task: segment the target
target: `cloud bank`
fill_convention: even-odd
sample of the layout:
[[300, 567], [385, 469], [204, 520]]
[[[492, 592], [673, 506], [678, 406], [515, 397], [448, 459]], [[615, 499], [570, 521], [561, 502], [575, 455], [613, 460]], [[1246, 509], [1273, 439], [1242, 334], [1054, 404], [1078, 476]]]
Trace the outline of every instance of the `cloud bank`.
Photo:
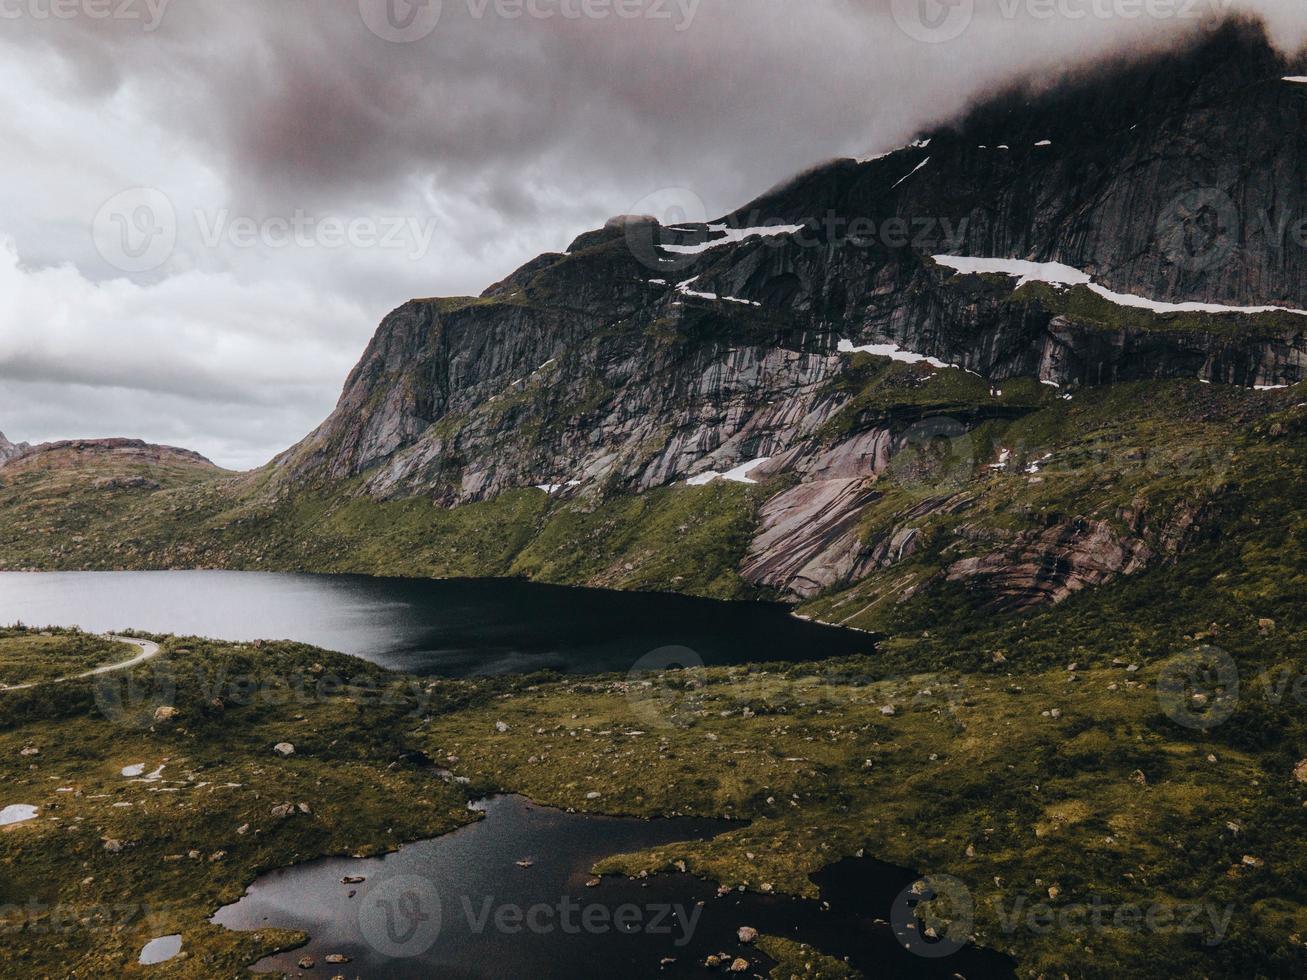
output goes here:
[[[540, 251], [553, 250], [663, 188], [689, 188], [717, 215], [820, 160], [890, 149], [1017, 77], [1053, 74], [1110, 54], [1184, 42], [1227, 11], [1224, 0], [807, 0], [235, 0], [79, 0], [56, 17], [48, 0], [0, 0], [0, 380], [0, 428], [17, 441], [121, 434], [186, 445], [232, 467], [256, 466], [307, 432], [325, 415], [381, 315], [411, 296], [476, 293]], [[1265, 16], [1278, 44], [1295, 51], [1307, 38], [1307, 14], [1297, 1], [1239, 3]], [[166, 203], [168, 227], [141, 213], [141, 193]], [[115, 244], [114, 235], [143, 243], [136, 257]]]

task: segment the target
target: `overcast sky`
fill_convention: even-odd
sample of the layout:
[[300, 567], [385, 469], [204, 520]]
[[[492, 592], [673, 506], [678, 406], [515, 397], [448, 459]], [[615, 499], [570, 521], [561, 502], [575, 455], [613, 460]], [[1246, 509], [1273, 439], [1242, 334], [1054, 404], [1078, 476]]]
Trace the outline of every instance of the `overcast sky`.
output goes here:
[[[676, 0], [242, 0], [0, 0], [0, 429], [15, 441], [126, 435], [193, 448], [234, 469], [257, 466], [307, 433], [325, 416], [381, 316], [410, 297], [476, 293], [532, 256], [556, 249], [615, 214], [647, 210], [666, 188], [685, 188], [702, 201], [706, 217], [724, 213], [806, 166], [838, 156], [865, 156], [897, 146], [1015, 76], [1041, 75], [1130, 46], [1171, 43], [1202, 29], [1196, 14], [1217, 12], [1228, 0], [948, 0]], [[1302, 0], [1238, 3], [1267, 13], [1281, 42], [1296, 47], [1305, 37]], [[1126, 16], [1147, 1], [1153, 16]]]

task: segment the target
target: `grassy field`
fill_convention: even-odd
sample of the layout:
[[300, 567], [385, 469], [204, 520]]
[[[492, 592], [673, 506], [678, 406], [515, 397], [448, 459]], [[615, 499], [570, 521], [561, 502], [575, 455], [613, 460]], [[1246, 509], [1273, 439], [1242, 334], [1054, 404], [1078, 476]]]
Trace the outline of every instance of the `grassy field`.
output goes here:
[[[158, 976], [241, 976], [245, 965], [301, 938], [278, 932], [230, 933], [206, 922], [262, 871], [325, 854], [375, 853], [467, 822], [466, 799], [495, 790], [517, 791], [543, 803], [608, 814], [729, 816], [750, 821], [717, 839], [609, 858], [599, 870], [626, 873], [684, 868], [720, 884], [812, 896], [811, 872], [857, 852], [961, 881], [975, 905], [965, 934], [1016, 957], [1021, 976], [1280, 976], [1305, 964], [1307, 788], [1293, 776], [1305, 729], [1294, 697], [1267, 698], [1260, 678], [1296, 677], [1307, 665], [1301, 627], [1231, 624], [1221, 639], [1248, 680], [1231, 718], [1208, 729], [1191, 723], [1206, 714], [1159, 700], [1157, 684], [1174, 659], [1124, 658], [1023, 666], [1013, 658], [972, 670], [890, 671], [879, 656], [781, 667], [712, 668], [671, 675], [423, 681], [389, 674], [352, 658], [290, 643], [235, 645], [166, 637], [160, 661], [134, 669], [137, 697], [127, 705], [88, 681], [5, 694], [0, 722], [0, 803], [37, 805], [38, 818], [0, 830], [0, 904], [5, 914], [5, 966], [26, 976], [135, 975], [138, 950], [157, 935], [181, 932], [187, 956], [151, 971]], [[782, 975], [841, 975], [820, 952], [768, 940]], [[446, 783], [418, 764], [424, 755], [468, 782]], [[272, 813], [285, 803], [308, 806], [288, 817]], [[271, 748], [284, 740], [296, 747], [288, 759]], [[163, 702], [178, 710], [163, 721], [153, 712]]]
[[129, 660], [140, 651], [132, 646], [73, 631], [51, 630], [35, 634], [27, 630], [0, 628], [0, 688], [43, 682], [87, 672], [102, 665]]

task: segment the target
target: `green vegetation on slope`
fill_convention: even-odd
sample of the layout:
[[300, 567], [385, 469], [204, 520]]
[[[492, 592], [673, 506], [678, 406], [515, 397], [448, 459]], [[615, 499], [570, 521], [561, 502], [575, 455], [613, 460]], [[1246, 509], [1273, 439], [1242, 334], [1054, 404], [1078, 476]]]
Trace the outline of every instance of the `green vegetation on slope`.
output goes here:
[[139, 652], [136, 648], [97, 636], [72, 630], [50, 630], [35, 634], [23, 628], [0, 626], [0, 688], [43, 682], [84, 673], [103, 665], [130, 660]]
[[[282, 932], [232, 933], [207, 924], [208, 917], [262, 871], [324, 854], [374, 853], [466, 822], [465, 798], [501, 789], [579, 811], [646, 816], [688, 814], [748, 820], [722, 836], [603, 860], [599, 872], [635, 874], [681, 868], [722, 885], [812, 896], [810, 873], [855, 852], [959, 879], [971, 893], [977, 941], [1015, 955], [1021, 976], [1136, 977], [1179, 974], [1227, 977], [1287, 975], [1303, 968], [1307, 919], [1307, 786], [1294, 778], [1298, 754], [1307, 744], [1302, 704], [1256, 682], [1262, 676], [1298, 678], [1307, 667], [1307, 627], [1298, 619], [1271, 624], [1250, 615], [1215, 627], [1247, 681], [1231, 718], [1207, 729], [1175, 721], [1206, 717], [1199, 708], [1165, 711], [1155, 684], [1173, 657], [1096, 661], [1070, 646], [1056, 664], [1022, 665], [1015, 656], [963, 672], [932, 665], [933, 651], [802, 664], [703, 669], [648, 677], [522, 678], [430, 682], [387, 674], [360, 661], [291, 643], [227, 644], [164, 636], [165, 659], [136, 669], [137, 691], [154, 692], [179, 712], [159, 722], [149, 696], [125, 713], [87, 681], [6, 694], [0, 726], [0, 778], [5, 802], [40, 806], [38, 818], [0, 830], [0, 904], [7, 918], [6, 965], [27, 975], [134, 975], [138, 949], [160, 934], [181, 932], [187, 956], [156, 972], [179, 976], [239, 976], [243, 965], [301, 940]], [[785, 978], [807, 968], [841, 977], [841, 966], [820, 953], [763, 941]], [[138, 912], [129, 923], [56, 922], [51, 916], [127, 906]], [[450, 768], [466, 785], [436, 777], [412, 750]], [[1147, 922], [1112, 918], [1120, 907], [1159, 910]], [[1162, 913], [1203, 912], [1185, 931]], [[1080, 910], [1108, 908], [1107, 921], [1085, 925]], [[1051, 908], [1053, 925], [1013, 910]], [[296, 747], [288, 759], [271, 750], [284, 740]], [[1210, 636], [1175, 643], [1179, 655]], [[143, 777], [120, 774], [140, 764]]]

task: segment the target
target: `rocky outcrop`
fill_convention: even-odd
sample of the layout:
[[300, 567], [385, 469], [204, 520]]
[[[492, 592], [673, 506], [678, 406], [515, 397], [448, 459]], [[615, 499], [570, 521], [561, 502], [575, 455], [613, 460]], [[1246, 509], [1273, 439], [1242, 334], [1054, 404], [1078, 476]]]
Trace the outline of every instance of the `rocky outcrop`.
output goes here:
[[0, 466], [4, 465], [11, 460], [21, 455], [31, 447], [27, 443], [15, 444], [11, 442], [0, 431]]
[[[218, 467], [205, 457], [190, 450], [147, 443], [141, 440], [119, 439], [67, 440], [20, 447], [21, 451], [10, 457], [7, 468], [12, 474], [28, 469], [56, 470], [61, 469], [95, 469], [109, 463], [124, 463], [148, 466], [178, 465], [188, 468], [209, 469], [219, 473]], [[115, 489], [127, 486], [145, 486], [149, 481], [142, 477], [113, 475], [97, 478], [97, 487], [101, 489]]]
[[803, 483], [770, 499], [760, 511], [760, 527], [741, 568], [746, 580], [808, 599], [835, 584], [861, 575], [868, 556], [857, 527], [862, 509], [877, 496], [871, 479], [848, 478]]
[[1159, 558], [1173, 558], [1201, 536], [1206, 509], [1182, 504], [1162, 522], [1156, 522], [1141, 505], [1119, 509], [1116, 521], [1078, 517], [1055, 521], [1045, 528], [1013, 534], [984, 526], [964, 526], [957, 531], [960, 536], [992, 548], [980, 555], [959, 560], [947, 567], [946, 579], [986, 590], [991, 607], [1012, 612], [1061, 601], [1077, 591], [1101, 585], [1119, 576], [1137, 573]]

